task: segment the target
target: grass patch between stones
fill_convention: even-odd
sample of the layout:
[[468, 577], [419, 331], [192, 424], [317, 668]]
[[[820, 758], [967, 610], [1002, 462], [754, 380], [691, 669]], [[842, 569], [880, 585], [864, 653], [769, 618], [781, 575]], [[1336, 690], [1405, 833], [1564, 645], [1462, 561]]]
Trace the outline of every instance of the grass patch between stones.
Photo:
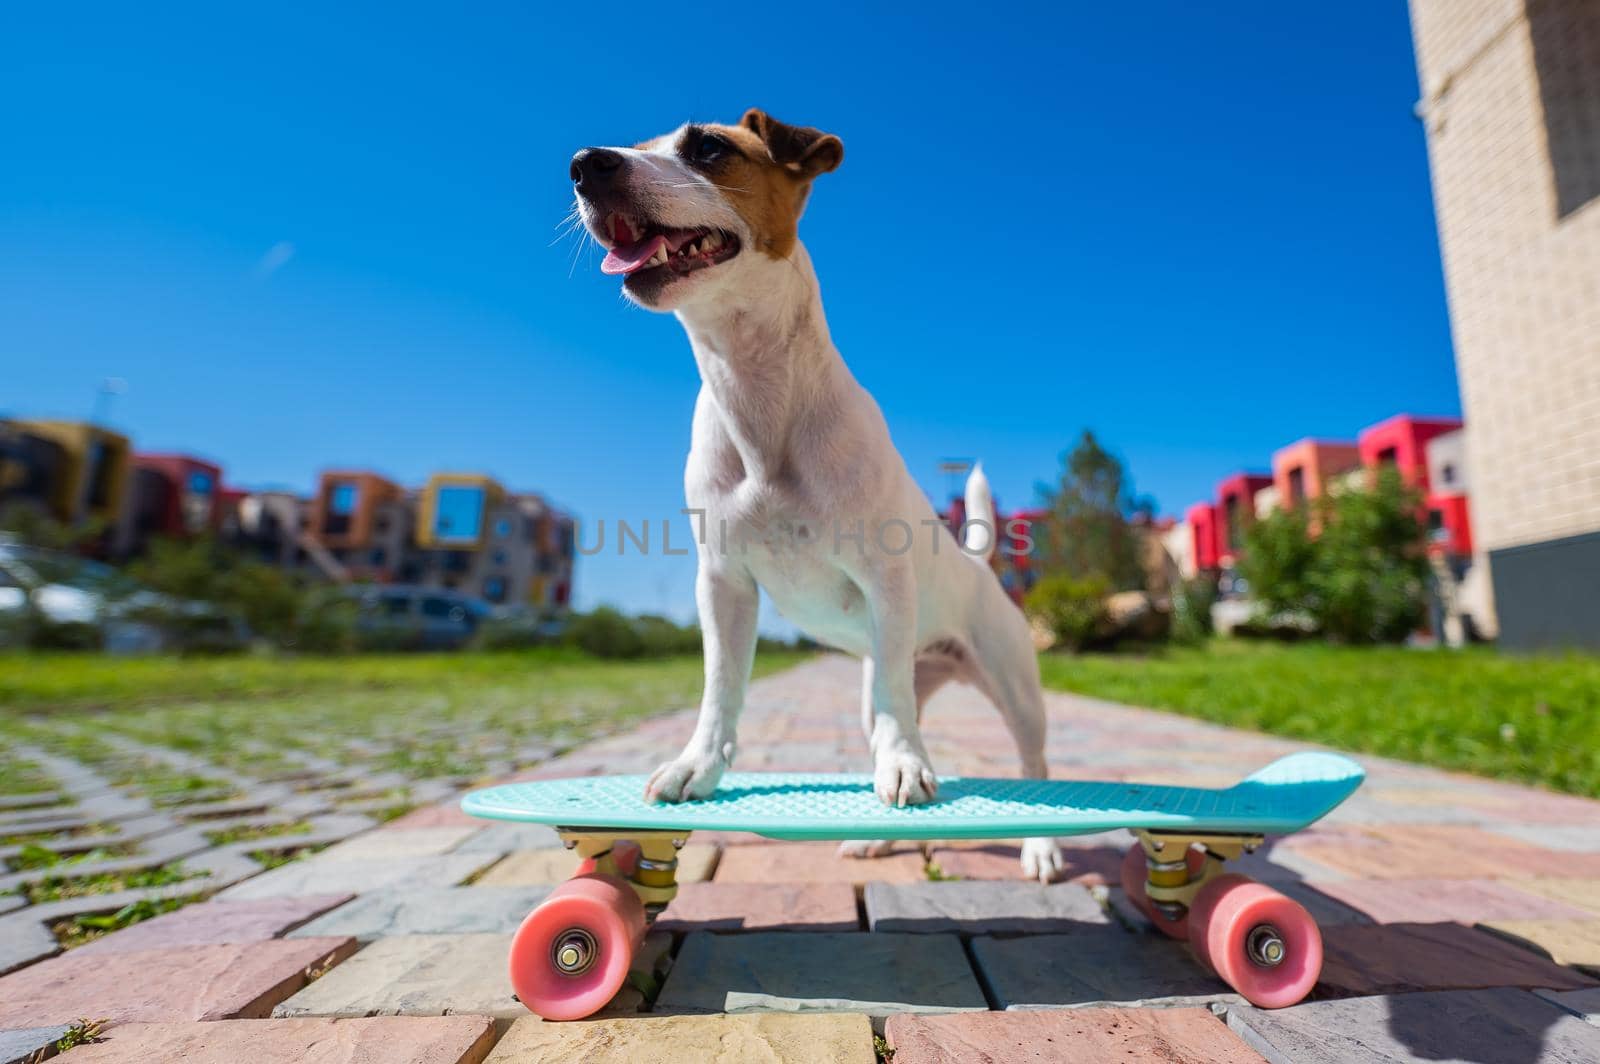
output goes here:
[[302, 820], [297, 822], [262, 825], [240, 825], [204, 832], [205, 836], [214, 846], [221, 846], [239, 842], [306, 834], [312, 830], [311, 823]]
[[327, 842], [307, 846], [278, 848], [266, 848], [248, 851], [246, 856], [261, 865], [264, 870], [271, 870], [301, 859], [307, 858], [327, 848]]
[[24, 885], [24, 893], [30, 903], [34, 904], [129, 890], [168, 886], [204, 874], [185, 869], [179, 861], [155, 868], [77, 876], [52, 875]]
[[176, 898], [162, 899], [145, 899], [131, 903], [112, 913], [94, 914], [81, 914], [57, 922], [50, 927], [61, 947], [69, 950], [86, 944], [113, 932], [154, 917], [172, 912], [203, 899], [204, 895], [196, 894]]

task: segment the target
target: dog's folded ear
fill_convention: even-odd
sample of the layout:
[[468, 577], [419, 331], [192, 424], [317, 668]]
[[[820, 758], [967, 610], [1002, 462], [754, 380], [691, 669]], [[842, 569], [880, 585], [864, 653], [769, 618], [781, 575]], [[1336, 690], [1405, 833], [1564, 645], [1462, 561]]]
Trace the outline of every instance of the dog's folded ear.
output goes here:
[[773, 160], [791, 171], [808, 178], [836, 169], [843, 160], [843, 145], [838, 137], [811, 127], [794, 126], [778, 121], [759, 109], [752, 108], [744, 114], [740, 124], [760, 136]]

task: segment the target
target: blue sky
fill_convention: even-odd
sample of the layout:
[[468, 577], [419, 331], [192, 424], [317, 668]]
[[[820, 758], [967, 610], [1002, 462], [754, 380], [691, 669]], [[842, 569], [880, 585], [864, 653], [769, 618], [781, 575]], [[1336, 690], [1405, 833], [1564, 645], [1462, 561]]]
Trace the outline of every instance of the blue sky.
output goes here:
[[[220, 460], [231, 483], [309, 488], [321, 467], [367, 466], [409, 483], [442, 469], [491, 472], [516, 489], [538, 489], [591, 521], [676, 519], [697, 374], [677, 323], [625, 305], [594, 254], [556, 236], [570, 199], [566, 160], [583, 144], [634, 142], [690, 119], [734, 121], [749, 105], [841, 135], [845, 165], [820, 179], [801, 230], [818, 268], [834, 338], [858, 377], [879, 399], [914, 476], [942, 495], [941, 457], [981, 456], [1005, 508], [1028, 502], [1081, 427], [1091, 427], [1130, 463], [1138, 488], [1175, 513], [1236, 468], [1266, 466], [1273, 449], [1305, 435], [1344, 436], [1393, 412], [1459, 412], [1404, 4], [1234, 5], [1178, 3], [922, 8], [904, 16], [855, 6], [465, 5], [267, 8], [31, 5], [11, 13], [0, 47], [0, 411], [84, 417], [104, 376], [128, 380], [111, 417], [142, 449], [187, 450]], [[608, 553], [579, 561], [579, 602], [691, 613], [692, 562]]]

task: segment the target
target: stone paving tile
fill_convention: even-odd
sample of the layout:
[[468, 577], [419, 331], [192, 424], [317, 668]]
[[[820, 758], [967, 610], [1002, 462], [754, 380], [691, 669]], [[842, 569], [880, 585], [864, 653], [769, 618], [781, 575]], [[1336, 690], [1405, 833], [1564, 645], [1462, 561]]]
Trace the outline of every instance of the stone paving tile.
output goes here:
[[1480, 928], [1542, 954], [1559, 964], [1593, 969], [1600, 968], [1600, 920], [1585, 919], [1581, 920], [1498, 920], [1478, 924]]
[[1165, 1064], [1259, 1064], [1262, 1058], [1207, 1009], [1178, 1007], [1158, 1009], [1093, 1008], [929, 1015], [896, 1015], [886, 1021], [886, 1038], [894, 1050], [894, 1064], [1057, 1064], [1100, 1064], [1107, 1061], [1159, 1061]]
[[45, 1023], [70, 1023], [86, 1016], [115, 1022], [200, 1020], [261, 1017], [307, 982], [307, 969], [320, 969], [350, 956], [357, 944], [347, 937], [219, 944], [103, 955], [66, 954], [0, 978], [0, 1028]]
[[1520, 825], [1497, 829], [1513, 835], [1524, 842], [1551, 850], [1589, 853], [1600, 852], [1600, 824], [1572, 825]]
[[1318, 989], [1332, 995], [1370, 995], [1423, 990], [1475, 989], [1499, 986], [1558, 989], [1576, 989], [1598, 985], [1596, 981], [1485, 932], [1455, 923], [1423, 923], [1323, 927], [1324, 965]]
[[1504, 881], [1509, 885], [1521, 890], [1539, 895], [1582, 910], [1592, 916], [1600, 916], [1600, 878], [1567, 878], [1539, 877], [1535, 878], [1515, 878]]
[[1193, 1005], [1240, 1000], [1226, 985], [1202, 969], [1193, 959], [1185, 945], [1161, 935], [1130, 933], [1111, 927], [1097, 934], [1039, 935], [1016, 938], [976, 938], [971, 949], [979, 972], [1000, 1008], [1062, 1008], [1089, 1005]]
[[926, 881], [924, 857], [919, 849], [909, 843], [888, 856], [873, 858], [840, 857], [837, 844], [830, 842], [791, 842], [727, 847], [722, 854], [713, 879], [717, 882], [773, 883], [824, 883], [911, 882]]
[[[255, 942], [278, 938], [350, 900], [353, 894], [273, 897], [254, 901], [212, 901], [190, 905], [133, 925], [95, 940], [74, 950], [74, 956], [120, 953], [224, 943]], [[342, 938], [347, 932], [341, 932], [332, 933]]]
[[453, 799], [439, 804], [422, 806], [391, 821], [387, 826], [390, 830], [432, 827], [478, 827], [484, 824], [482, 819], [470, 816], [461, 810], [457, 800]]
[[1600, 987], [1567, 991], [1533, 990], [1535, 995], [1554, 1004], [1596, 1026], [1600, 1026]]
[[1509, 919], [1583, 920], [1591, 915], [1582, 910], [1495, 880], [1443, 879], [1348, 879], [1308, 885], [1379, 923], [1391, 923], [1456, 921], [1465, 923]]
[[480, 1064], [494, 1043], [494, 1022], [485, 1016], [225, 1020], [203, 1023], [130, 1023], [109, 1028], [99, 1042], [72, 1050], [71, 1064], [226, 1064], [376, 1064]]
[[[929, 859], [945, 876], [958, 879], [1020, 880], [1025, 878], [1020, 860], [1020, 846], [1001, 843], [991, 843], [980, 846], [938, 846], [930, 850]], [[1078, 882], [1090, 884], [1117, 883], [1124, 848], [1100, 847], [1063, 847], [1066, 868], [1061, 878], [1066, 882]]]
[[51, 956], [60, 951], [60, 947], [52, 933], [30, 910], [19, 910], [0, 919], [0, 976], [35, 961]]
[[[520, 850], [560, 848], [563, 844], [554, 828], [539, 824], [510, 823], [474, 820], [481, 828], [455, 847], [454, 852], [468, 852], [491, 851], [502, 854]], [[415, 830], [410, 828], [400, 829], [391, 825], [389, 830]]]
[[551, 888], [542, 885], [511, 887], [398, 887], [371, 892], [291, 932], [289, 937], [309, 937], [323, 935], [349, 935], [364, 943], [388, 936], [404, 935], [514, 932], [530, 911], [546, 897]]
[[1367, 838], [1304, 842], [1293, 847], [1293, 853], [1348, 876], [1381, 879], [1465, 878], [1480, 879], [1503, 877], [1517, 868], [1517, 859], [1503, 852], [1506, 838], [1473, 828], [1451, 828], [1446, 836], [1443, 826], [1411, 830], [1409, 837], [1400, 840], [1370, 834]]
[[1289, 1009], [1263, 1010], [1247, 1006], [1229, 1007], [1227, 1024], [1272, 1064], [1391, 1064], [1403, 1061], [1453, 1061], [1491, 1064], [1587, 1064], [1600, 1059], [1600, 1030], [1523, 990], [1505, 988], [1408, 994], [1306, 1002]]
[[434, 827], [430, 828], [395, 829], [389, 828], [368, 832], [332, 846], [318, 855], [323, 860], [353, 859], [370, 860], [424, 856], [437, 856], [453, 851], [483, 829], [476, 827]]
[[719, 847], [706, 843], [689, 842], [677, 852], [678, 865], [676, 875], [678, 884], [699, 883], [711, 880], [720, 857]]
[[51, 1046], [69, 1030], [70, 1025], [54, 1025], [50, 1026], [7, 1029], [0, 1029], [0, 1064], [31, 1064], [36, 1059], [43, 1059], [42, 1051]]
[[561, 883], [572, 876], [580, 860], [576, 853], [563, 848], [516, 851], [508, 854], [472, 881], [474, 886], [491, 887], [541, 885], [549, 886]]
[[844, 1013], [811, 1015], [766, 1013], [762, 1014], [657, 1016], [612, 1020], [545, 1023], [531, 1017], [516, 1021], [487, 1058], [487, 1064], [674, 1064], [743, 1064], [760, 1061], [764, 1064], [875, 1064], [871, 1023], [866, 1015]]
[[656, 921], [656, 929], [673, 932], [759, 930], [814, 931], [854, 931], [860, 929], [855, 889], [849, 884], [763, 884], [704, 882], [681, 884], [677, 895]]
[[863, 896], [870, 930], [924, 933], [959, 932], [965, 934], [1026, 933], [1067, 933], [1109, 926], [1110, 918], [1088, 890], [1077, 884], [1050, 885], [989, 881], [901, 883], [868, 883]]
[[514, 997], [506, 967], [511, 934], [475, 933], [471, 934], [403, 935], [380, 939], [273, 1009], [274, 1017], [423, 1015], [472, 1014], [511, 1020], [528, 1014]]
[[493, 853], [471, 853], [422, 857], [363, 860], [323, 860], [321, 855], [292, 862], [230, 887], [219, 895], [223, 900], [244, 900], [284, 895], [340, 893], [360, 893], [391, 887], [417, 888], [450, 886], [462, 882], [495, 860]]
[[899, 1012], [939, 1012], [988, 1007], [956, 936], [856, 932], [803, 934], [756, 932], [736, 935], [694, 933], [687, 936], [654, 1008], [657, 1013], [860, 1012], [879, 1017]]

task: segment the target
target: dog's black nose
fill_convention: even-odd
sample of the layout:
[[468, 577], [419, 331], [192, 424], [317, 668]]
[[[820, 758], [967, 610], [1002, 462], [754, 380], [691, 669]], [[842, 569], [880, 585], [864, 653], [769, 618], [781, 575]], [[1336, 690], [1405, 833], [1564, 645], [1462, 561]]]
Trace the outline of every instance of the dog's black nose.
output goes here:
[[603, 188], [610, 184], [621, 170], [625, 161], [621, 153], [610, 149], [590, 147], [577, 151], [572, 160], [570, 170], [571, 179], [580, 190], [591, 191]]

